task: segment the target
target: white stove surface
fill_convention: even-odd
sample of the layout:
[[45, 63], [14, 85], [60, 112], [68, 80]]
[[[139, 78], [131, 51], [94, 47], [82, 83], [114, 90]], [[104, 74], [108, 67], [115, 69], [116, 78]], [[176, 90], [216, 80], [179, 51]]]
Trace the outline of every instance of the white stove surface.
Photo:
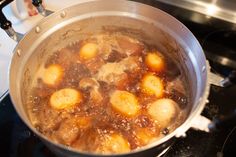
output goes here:
[[[1, 29], [0, 30], [0, 102], [8, 92], [9, 83], [8, 80], [8, 71], [14, 49], [17, 44], [18, 43], [8, 37], [6, 33]], [[2, 9], [8, 19], [12, 22], [13, 26], [14, 29], [18, 32], [24, 34], [28, 31], [42, 19], [43, 17], [40, 15], [29, 17], [25, 20], [21, 20], [15, 17], [11, 10], [9, 6], [6, 7]], [[59, 4], [57, 0], [46, 0], [45, 3], [46, 9], [48, 9], [52, 11], [55, 11], [69, 6], [74, 4], [86, 2], [86, 0], [60, 0]]]

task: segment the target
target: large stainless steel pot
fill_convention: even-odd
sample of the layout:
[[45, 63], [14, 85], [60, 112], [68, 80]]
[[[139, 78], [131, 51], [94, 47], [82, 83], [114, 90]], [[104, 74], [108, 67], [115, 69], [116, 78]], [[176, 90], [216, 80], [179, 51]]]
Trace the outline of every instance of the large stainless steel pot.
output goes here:
[[26, 96], [32, 81], [32, 77], [41, 64], [51, 53], [60, 48], [64, 47], [71, 42], [75, 40], [82, 39], [91, 34], [97, 33], [105, 29], [109, 29], [113, 31], [123, 31], [123, 33], [128, 34], [149, 43], [157, 46], [162, 52], [171, 57], [180, 64], [188, 79], [190, 85], [189, 90], [191, 98], [189, 105], [189, 114], [183, 124], [174, 131], [163, 138], [140, 149], [124, 154], [120, 154], [116, 156], [150, 156], [154, 153], [160, 152], [164, 150], [174, 138], [185, 134], [186, 131], [195, 124], [196, 119], [199, 119], [201, 113], [206, 103], [209, 92], [209, 67], [202, 49], [200, 45], [192, 33], [181, 23], [173, 17], [158, 9], [150, 6], [130, 1], [116, 0], [106, 0], [104, 1], [91, 1], [73, 6], [56, 12], [45, 18], [40, 22], [26, 34], [16, 47], [11, 63], [9, 74], [9, 88], [11, 99], [18, 114], [29, 128], [44, 141], [49, 148], [60, 156], [97, 156], [97, 154], [86, 154], [59, 144], [54, 143], [46, 138], [33, 127], [29, 119], [25, 108]]

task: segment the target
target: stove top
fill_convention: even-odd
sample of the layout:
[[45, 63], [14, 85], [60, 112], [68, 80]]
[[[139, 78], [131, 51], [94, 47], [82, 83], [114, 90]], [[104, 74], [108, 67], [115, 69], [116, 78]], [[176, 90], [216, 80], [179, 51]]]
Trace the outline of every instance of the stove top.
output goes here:
[[[204, 50], [207, 58], [210, 62], [213, 71], [226, 77], [233, 69], [236, 69], [236, 37], [235, 24], [230, 23], [217, 19], [205, 16], [205, 15], [163, 4], [154, 0], [149, 0], [143, 1], [139, 0], [139, 2], [144, 2], [148, 4], [162, 9], [178, 19], [188, 27], [198, 39]], [[0, 157], [53, 157], [55, 156], [27, 127], [18, 116], [13, 107], [9, 95], [7, 95], [0, 104]], [[167, 151], [163, 156], [166, 157], [176, 157], [180, 156], [191, 157], [191, 156], [198, 157], [212, 156], [221, 157], [225, 157], [236, 156], [236, 126], [231, 126], [215, 132], [208, 133], [190, 129], [185, 138], [179, 138]], [[209, 102], [204, 109], [202, 114], [208, 118], [211, 119], [224, 115], [236, 108], [236, 101], [235, 97], [236, 91], [236, 85], [227, 88], [223, 88], [214, 86], [211, 86], [209, 98]]]

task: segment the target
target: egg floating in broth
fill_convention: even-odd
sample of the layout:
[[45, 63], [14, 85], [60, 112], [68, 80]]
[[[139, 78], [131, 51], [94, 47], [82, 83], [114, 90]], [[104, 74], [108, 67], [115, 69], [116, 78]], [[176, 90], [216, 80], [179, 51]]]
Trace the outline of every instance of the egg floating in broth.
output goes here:
[[171, 122], [174, 117], [176, 117], [178, 112], [177, 107], [178, 107], [177, 103], [170, 99], [164, 98], [163, 99], [159, 99], [152, 103], [148, 104], [148, 111], [147, 111], [150, 116], [163, 128], [167, 127]]
[[130, 151], [130, 146], [128, 142], [122, 135], [115, 133], [111, 134], [109, 134], [104, 136], [101, 142], [101, 144], [96, 151], [101, 153], [104, 154], [110, 154], [119, 152], [120, 153], [125, 153]]
[[164, 58], [160, 53], [156, 52], [149, 52], [145, 57], [145, 63], [150, 70], [154, 72], [162, 72], [165, 68], [165, 63]]
[[49, 65], [44, 71], [42, 75], [42, 79], [45, 84], [52, 86], [58, 85], [60, 82], [61, 80], [62, 82], [63, 73], [63, 69], [60, 65], [56, 64], [51, 64], [53, 65]]
[[88, 43], [84, 44], [81, 48], [79, 52], [79, 56], [81, 60], [88, 60], [93, 58], [97, 55], [98, 51], [98, 45], [94, 43]]
[[111, 103], [113, 108], [118, 112], [124, 115], [129, 117], [136, 116], [138, 113], [140, 109], [140, 107], [137, 100], [136, 96], [131, 93], [130, 93], [126, 91], [120, 91], [118, 90], [113, 93], [112, 94], [110, 99], [110, 103]]
[[164, 93], [164, 88], [163, 83], [161, 79], [161, 78], [158, 77], [150, 73], [151, 74], [147, 74], [142, 78], [141, 85], [141, 89], [143, 93], [150, 95], [154, 95], [158, 98], [162, 97]]
[[53, 93], [50, 98], [50, 104], [53, 108], [58, 109], [64, 109], [72, 107], [77, 104], [81, 102], [82, 100], [82, 96], [80, 92], [74, 89], [70, 88], [66, 88], [59, 90]]

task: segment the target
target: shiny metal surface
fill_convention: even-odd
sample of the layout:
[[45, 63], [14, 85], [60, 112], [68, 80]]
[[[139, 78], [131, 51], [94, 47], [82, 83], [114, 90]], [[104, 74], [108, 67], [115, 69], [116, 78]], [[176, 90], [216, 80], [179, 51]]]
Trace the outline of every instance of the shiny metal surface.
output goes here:
[[47, 16], [46, 13], [46, 11], [42, 4], [39, 4], [36, 8], [39, 13], [43, 16]]
[[[87, 156], [96, 156], [96, 154], [83, 153], [63, 145], [54, 143], [48, 140], [33, 127], [28, 118], [25, 108], [26, 99], [25, 96], [29, 91], [33, 78], [33, 74], [51, 53], [65, 46], [73, 41], [85, 38], [89, 35], [98, 33], [106, 29], [110, 29], [124, 33], [149, 43], [155, 45], [168, 56], [171, 56], [176, 62], [180, 63], [181, 68], [186, 70], [183, 71], [188, 77], [190, 83], [191, 103], [189, 116], [183, 124], [173, 132], [161, 139], [137, 150], [134, 150], [129, 153], [115, 155], [118, 156], [147, 156], [153, 149], [160, 152], [167, 148], [169, 142], [174, 136], [184, 134], [191, 126], [191, 121], [201, 113], [206, 103], [209, 92], [209, 84], [208, 80], [209, 68], [206, 59], [199, 43], [190, 31], [182, 24], [173, 17], [158, 9], [142, 4], [130, 1], [114, 0], [108, 0], [104, 1], [92, 1], [76, 5], [66, 9], [56, 12], [45, 18], [36, 26], [30, 31], [26, 35], [19, 43], [15, 49], [15, 52], [11, 63], [9, 79], [10, 81], [10, 93], [12, 101], [16, 110], [22, 119], [27, 125], [36, 134], [56, 153], [65, 156], [74, 156], [78, 155]], [[145, 152], [148, 154], [143, 154]]]
[[11, 38], [17, 42], [18, 42], [22, 39], [24, 35], [15, 31], [11, 26], [10, 28], [5, 30], [5, 31], [10, 38]]
[[17, 41], [17, 36], [15, 30], [11, 27], [5, 30], [5, 31], [9, 37], [16, 41]]
[[156, 0], [165, 3], [183, 8], [201, 13], [205, 15], [210, 17], [210, 16], [224, 20], [232, 23], [236, 23], [236, 1], [234, 0]]
[[218, 75], [213, 73], [209, 73], [209, 83], [217, 86], [224, 87], [222, 83], [222, 82], [224, 79], [224, 78]]

